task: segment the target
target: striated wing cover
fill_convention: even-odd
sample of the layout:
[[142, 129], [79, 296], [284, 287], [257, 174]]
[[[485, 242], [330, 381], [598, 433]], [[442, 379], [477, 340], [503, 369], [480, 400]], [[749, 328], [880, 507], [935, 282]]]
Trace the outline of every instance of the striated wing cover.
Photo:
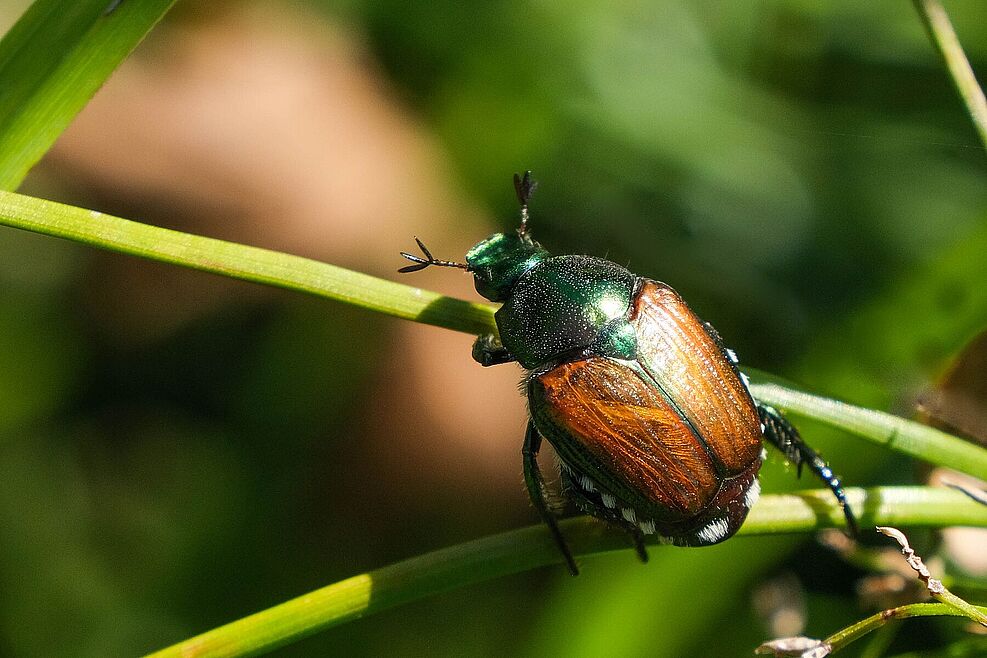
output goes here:
[[679, 408], [716, 456], [718, 471], [726, 477], [742, 473], [756, 459], [761, 449], [760, 422], [751, 396], [729, 361], [702, 323], [674, 290], [662, 283], [646, 280], [636, 298], [631, 317], [638, 339], [638, 361]]
[[649, 378], [632, 363], [598, 357], [562, 364], [530, 381], [529, 388], [532, 415], [539, 430], [552, 444], [563, 460], [594, 478], [622, 501], [644, 501], [657, 519], [672, 522], [695, 515], [706, 506], [715, 494], [719, 484], [715, 465], [703, 445]]

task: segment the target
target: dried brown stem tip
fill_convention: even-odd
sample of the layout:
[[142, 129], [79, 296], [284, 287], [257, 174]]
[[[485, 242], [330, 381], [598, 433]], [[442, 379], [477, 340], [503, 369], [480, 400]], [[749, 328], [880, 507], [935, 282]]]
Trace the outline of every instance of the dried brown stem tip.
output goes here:
[[908, 565], [918, 574], [920, 579], [925, 583], [929, 592], [933, 598], [954, 608], [961, 613], [987, 628], [987, 614], [946, 589], [942, 582], [933, 578], [921, 559], [910, 546], [906, 536], [900, 531], [891, 527], [882, 527], [878, 526], [876, 530], [881, 533], [896, 540], [902, 548], [902, 553], [906, 558]]
[[918, 575], [921, 580], [925, 583], [930, 594], [934, 596], [939, 595], [946, 591], [941, 581], [934, 579], [922, 560], [911, 547], [906, 536], [900, 531], [892, 527], [877, 526], [876, 530], [882, 534], [896, 540], [901, 547], [901, 552], [905, 557], [908, 564]]

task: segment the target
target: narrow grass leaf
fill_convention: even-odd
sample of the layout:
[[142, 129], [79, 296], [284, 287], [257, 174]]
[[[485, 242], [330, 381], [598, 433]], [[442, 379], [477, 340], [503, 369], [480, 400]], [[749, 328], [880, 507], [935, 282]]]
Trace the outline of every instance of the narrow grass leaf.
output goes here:
[[0, 189], [12, 190], [18, 187], [30, 169], [35, 165], [104, 82], [173, 4], [171, 0], [37, 0], [0, 41]]

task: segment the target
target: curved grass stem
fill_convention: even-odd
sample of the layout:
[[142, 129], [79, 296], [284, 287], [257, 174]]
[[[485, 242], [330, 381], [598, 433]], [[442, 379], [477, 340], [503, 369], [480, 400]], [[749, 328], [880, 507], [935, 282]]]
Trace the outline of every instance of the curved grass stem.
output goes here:
[[[854, 406], [837, 400], [814, 395], [781, 384], [754, 382], [749, 388], [758, 399], [797, 415], [819, 421], [873, 442], [931, 463], [952, 468], [987, 481], [987, 450], [934, 428], [883, 412]], [[755, 371], [753, 377], [760, 377]]]
[[379, 278], [299, 256], [153, 226], [89, 210], [14, 193], [0, 191], [0, 224], [81, 243], [107, 250], [244, 280], [315, 295], [384, 314], [464, 332], [477, 334], [495, 331], [493, 307], [443, 296], [433, 292]]
[[[968, 615], [952, 606], [942, 603], [916, 603], [901, 606], [879, 612], [837, 632], [827, 638], [824, 642], [829, 645], [834, 653], [867, 634], [882, 627], [895, 620], [917, 617], [946, 616], [963, 617]], [[979, 606], [973, 606], [981, 616], [987, 612], [987, 607]]]
[[939, 0], [913, 0], [916, 8], [929, 36], [942, 58], [952, 81], [964, 103], [983, 145], [987, 149], [987, 100], [978, 82], [945, 10]]
[[[343, 580], [207, 632], [151, 654], [157, 658], [226, 657], [259, 654], [336, 625], [444, 591], [551, 564], [561, 564], [562, 558], [545, 526], [533, 526], [442, 549]], [[861, 524], [896, 524], [904, 526], [961, 525], [987, 527], [987, 508], [954, 490], [923, 487], [884, 487], [864, 490], [851, 488], [847, 493], [855, 507], [861, 511]], [[815, 490], [796, 494], [763, 496], [739, 531], [740, 536], [808, 532], [842, 524], [842, 513], [829, 491]], [[624, 534], [588, 517], [563, 520], [560, 526], [576, 556], [586, 557], [616, 550], [630, 550]]]

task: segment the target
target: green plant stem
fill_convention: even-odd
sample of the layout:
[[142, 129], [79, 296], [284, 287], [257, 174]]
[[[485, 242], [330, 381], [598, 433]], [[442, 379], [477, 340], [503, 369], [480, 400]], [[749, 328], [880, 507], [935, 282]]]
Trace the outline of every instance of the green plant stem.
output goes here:
[[914, 0], [914, 4], [933, 43], [943, 59], [952, 81], [964, 103], [985, 148], [987, 148], [987, 100], [977, 80], [944, 8], [938, 0]]
[[947, 589], [946, 591], [933, 595], [938, 601], [955, 609], [957, 613], [965, 616], [987, 628], [987, 608], [971, 604]]
[[[916, 603], [885, 610], [860, 621], [826, 638], [825, 642], [831, 646], [834, 653], [867, 634], [885, 625], [894, 620], [916, 617], [945, 616], [965, 616], [963, 612], [943, 603]], [[977, 606], [970, 606], [977, 610], [980, 615], [987, 613], [987, 607]]]
[[297, 256], [148, 225], [92, 211], [14, 193], [0, 191], [0, 224], [70, 240], [109, 250], [231, 277], [312, 294], [381, 313], [473, 334], [494, 331], [493, 308], [488, 305], [472, 303]]
[[[445, 548], [335, 583], [187, 640], [151, 655], [158, 657], [207, 657], [257, 655], [326, 628], [444, 591], [562, 561], [559, 552], [545, 526], [532, 526]], [[909, 526], [965, 525], [987, 527], [987, 508], [954, 490], [923, 487], [885, 487], [863, 490], [847, 490], [852, 503], [859, 511], [862, 526], [878, 524]], [[842, 525], [842, 512], [827, 489], [787, 495], [767, 495], [756, 505], [738, 534], [751, 535], [806, 532]], [[616, 550], [629, 550], [626, 535], [592, 519], [582, 517], [564, 520], [560, 526], [575, 555], [584, 557]]]
[[[467, 302], [301, 257], [152, 226], [80, 208], [0, 190], [0, 224], [70, 240], [113, 251], [320, 296], [381, 313], [473, 334], [496, 331], [493, 306]], [[776, 382], [778, 378], [750, 369], [754, 378], [768, 381], [752, 385], [753, 392], [765, 402], [839, 428], [869, 440], [938, 465], [948, 467], [987, 480], [987, 450], [931, 428], [895, 416], [815, 396]]]
[[753, 383], [750, 390], [758, 399], [789, 412], [825, 423], [889, 448], [934, 464], [955, 468], [980, 479], [987, 479], [987, 451], [973, 443], [960, 440], [942, 431], [883, 412], [857, 407], [835, 400], [814, 395], [775, 383]]

